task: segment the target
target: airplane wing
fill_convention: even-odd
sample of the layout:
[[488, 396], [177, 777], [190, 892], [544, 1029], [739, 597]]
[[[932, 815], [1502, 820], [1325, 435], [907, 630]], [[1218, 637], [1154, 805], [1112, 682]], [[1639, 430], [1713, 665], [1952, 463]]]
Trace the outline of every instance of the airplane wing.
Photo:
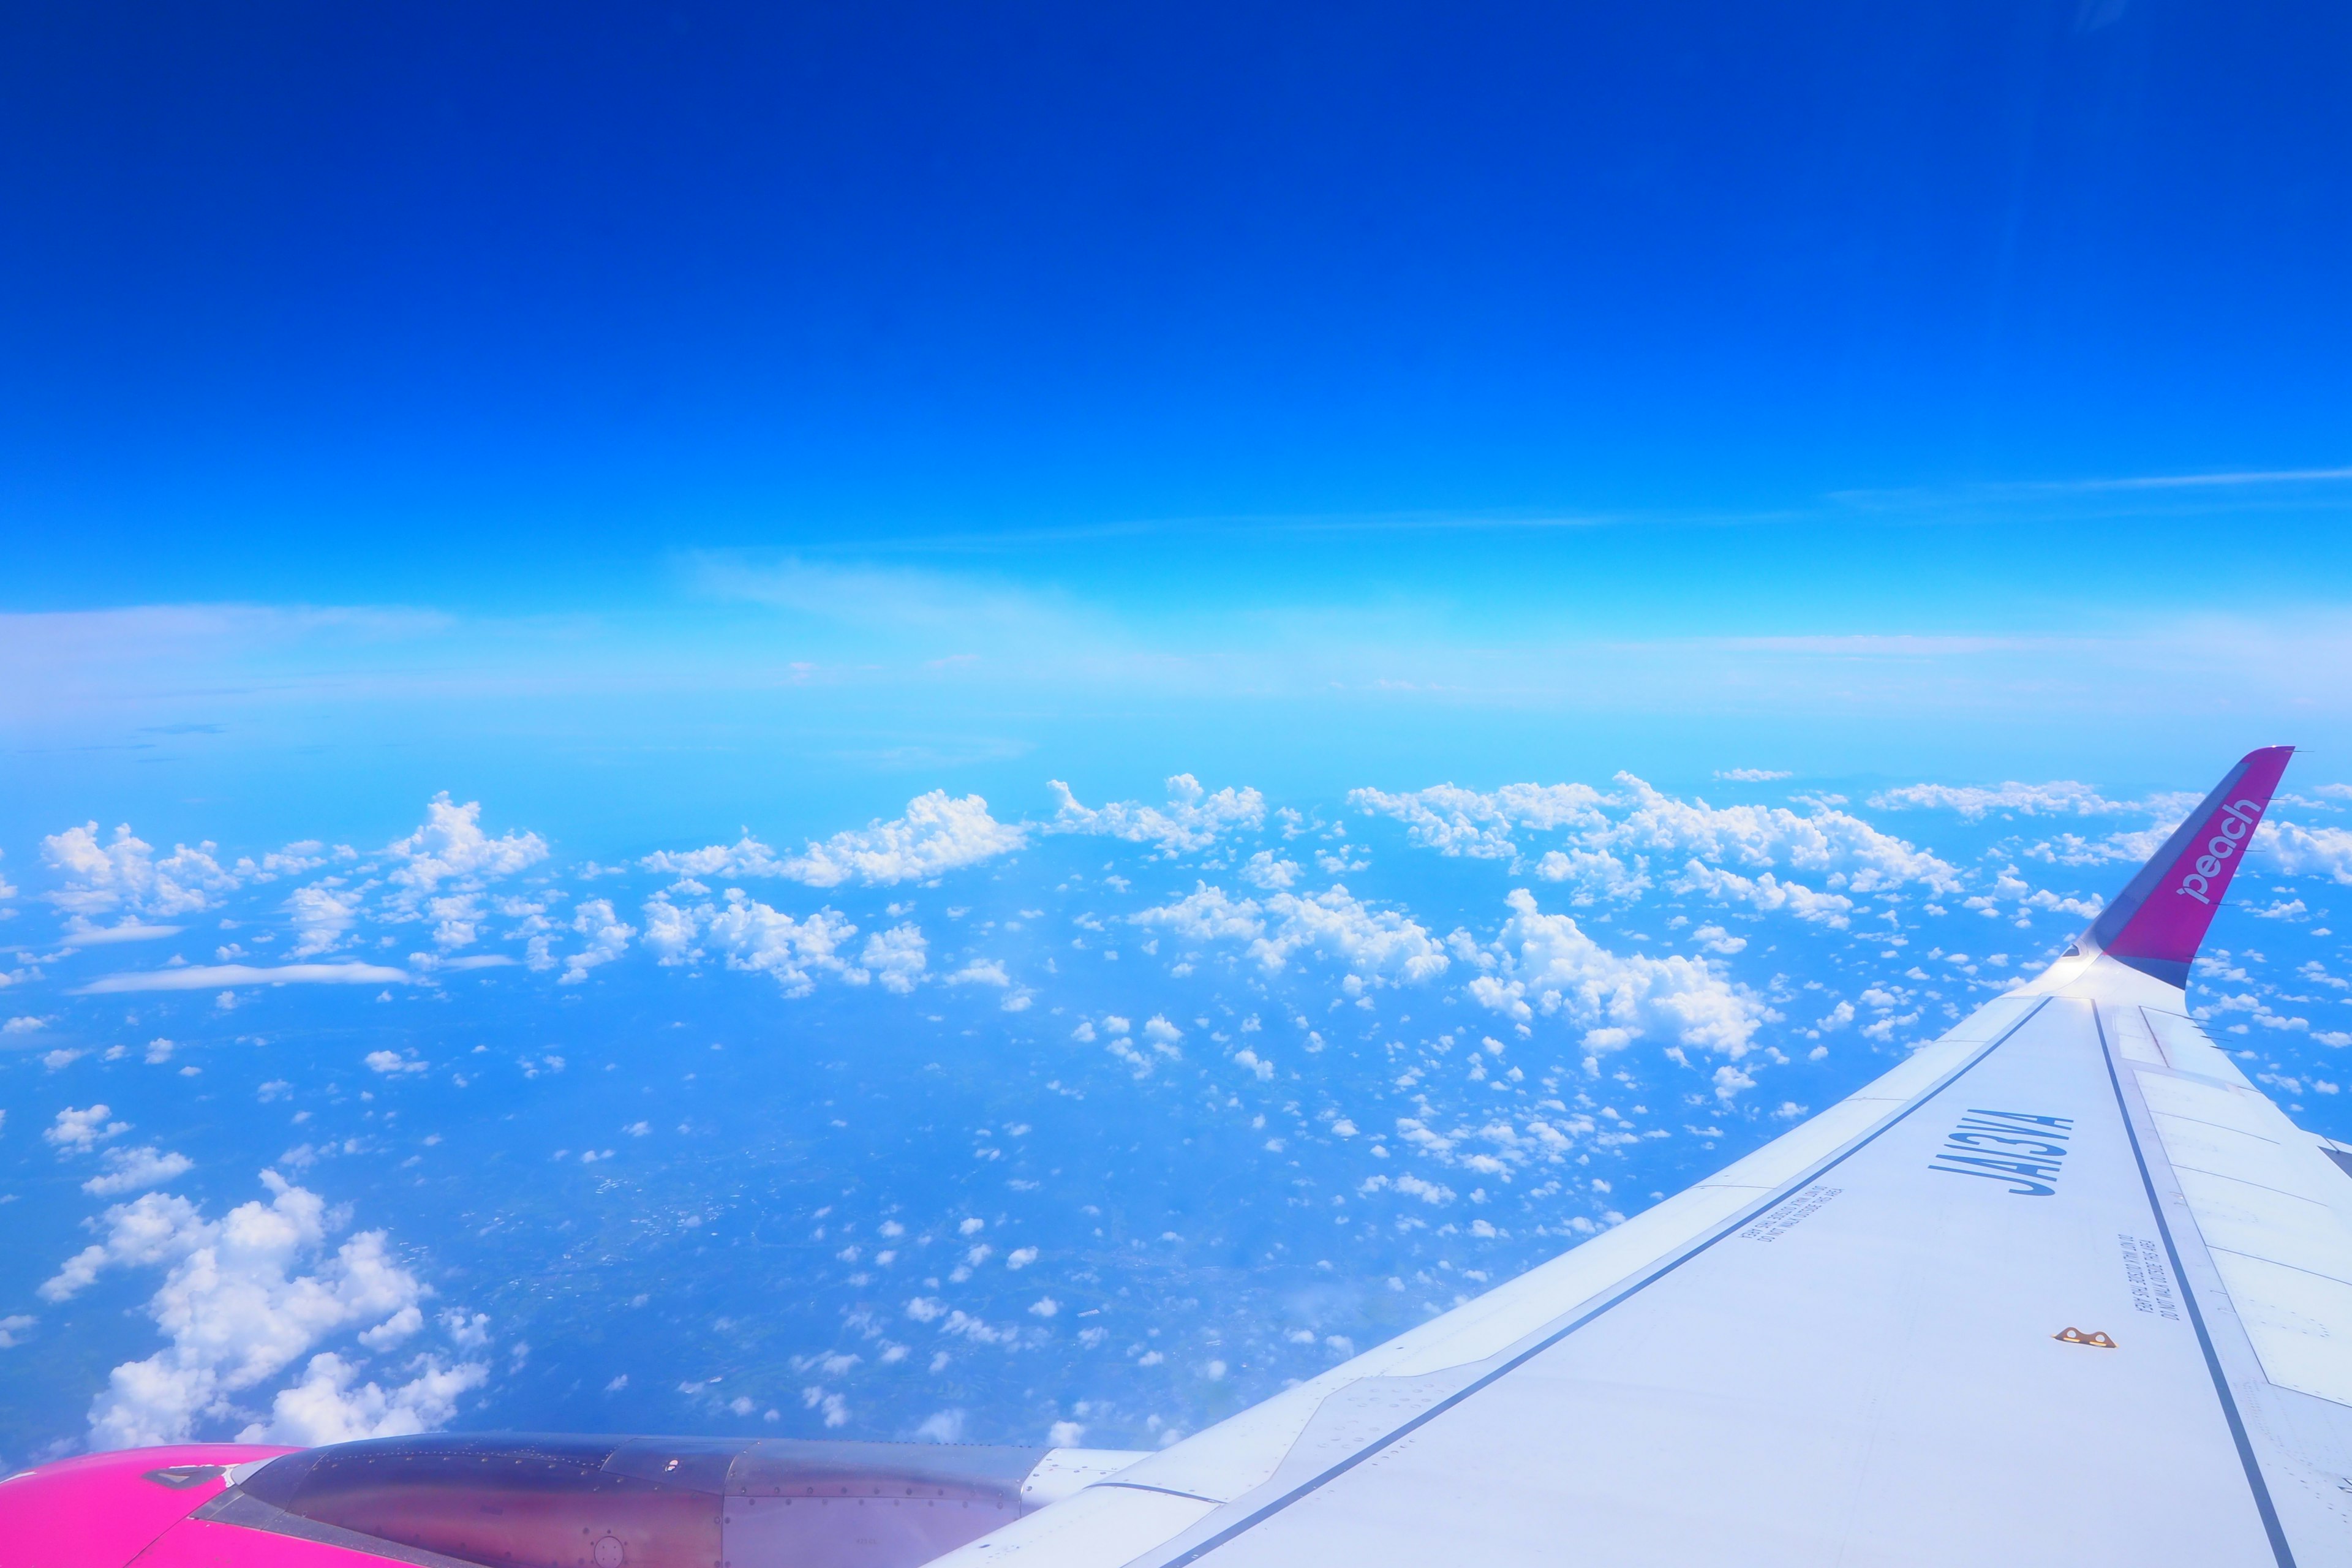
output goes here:
[[2352, 1559], [2352, 1156], [2295, 1128], [2189, 1017], [2183, 988], [2191, 961], [2291, 752], [2275, 747], [2243, 759], [2078, 942], [2038, 980], [1992, 1002], [1874, 1083], [1708, 1180], [1490, 1293], [940, 1560], [941, 1568], [1237, 1568], [1440, 1563], [1718, 1564], [2336, 1564]]

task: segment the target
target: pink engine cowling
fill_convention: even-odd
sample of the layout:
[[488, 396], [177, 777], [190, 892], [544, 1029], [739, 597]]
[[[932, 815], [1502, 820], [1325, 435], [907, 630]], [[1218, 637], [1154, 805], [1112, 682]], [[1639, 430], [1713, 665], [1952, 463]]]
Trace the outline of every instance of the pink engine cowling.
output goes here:
[[381, 1438], [301, 1451], [214, 1446], [131, 1451], [64, 1461], [0, 1483], [0, 1568], [328, 1568], [389, 1562], [445, 1568], [914, 1568], [1139, 1457], [1017, 1447], [722, 1439], [498, 1436]]

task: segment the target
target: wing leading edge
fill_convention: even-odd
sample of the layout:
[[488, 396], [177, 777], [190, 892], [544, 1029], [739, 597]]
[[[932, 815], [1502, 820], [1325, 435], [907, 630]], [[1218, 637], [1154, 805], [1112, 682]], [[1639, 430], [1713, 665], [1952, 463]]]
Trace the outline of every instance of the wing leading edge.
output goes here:
[[1823, 1564], [2352, 1563], [2352, 1184], [2323, 1142], [2296, 1130], [2188, 1016], [2187, 968], [2290, 753], [2277, 747], [2244, 758], [2069, 952], [2034, 982], [1994, 1001], [1867, 1088], [1723, 1172], [1512, 1282], [941, 1560], [956, 1568], [1489, 1563]]

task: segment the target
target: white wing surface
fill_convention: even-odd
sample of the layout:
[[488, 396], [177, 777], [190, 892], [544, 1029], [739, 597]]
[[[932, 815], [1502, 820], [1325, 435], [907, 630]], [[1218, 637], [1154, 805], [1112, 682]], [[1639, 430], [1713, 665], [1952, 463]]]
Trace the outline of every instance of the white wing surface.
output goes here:
[[942, 1559], [956, 1568], [1487, 1564], [2011, 1565], [2352, 1563], [2352, 1156], [2294, 1127], [2187, 1015], [2187, 967], [2289, 754], [2278, 747], [2245, 758], [2064, 958], [1848, 1100], [1696, 1186], [1485, 1296]]

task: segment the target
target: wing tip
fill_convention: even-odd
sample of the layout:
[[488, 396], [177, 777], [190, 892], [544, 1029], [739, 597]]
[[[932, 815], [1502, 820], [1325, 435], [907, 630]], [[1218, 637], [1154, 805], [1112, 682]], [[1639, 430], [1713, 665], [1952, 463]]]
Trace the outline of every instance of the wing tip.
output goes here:
[[2190, 966], [2234, 875], [2241, 848], [2251, 842], [2295, 748], [2275, 744], [2248, 752], [2180, 825], [2077, 942], [2185, 990]]

